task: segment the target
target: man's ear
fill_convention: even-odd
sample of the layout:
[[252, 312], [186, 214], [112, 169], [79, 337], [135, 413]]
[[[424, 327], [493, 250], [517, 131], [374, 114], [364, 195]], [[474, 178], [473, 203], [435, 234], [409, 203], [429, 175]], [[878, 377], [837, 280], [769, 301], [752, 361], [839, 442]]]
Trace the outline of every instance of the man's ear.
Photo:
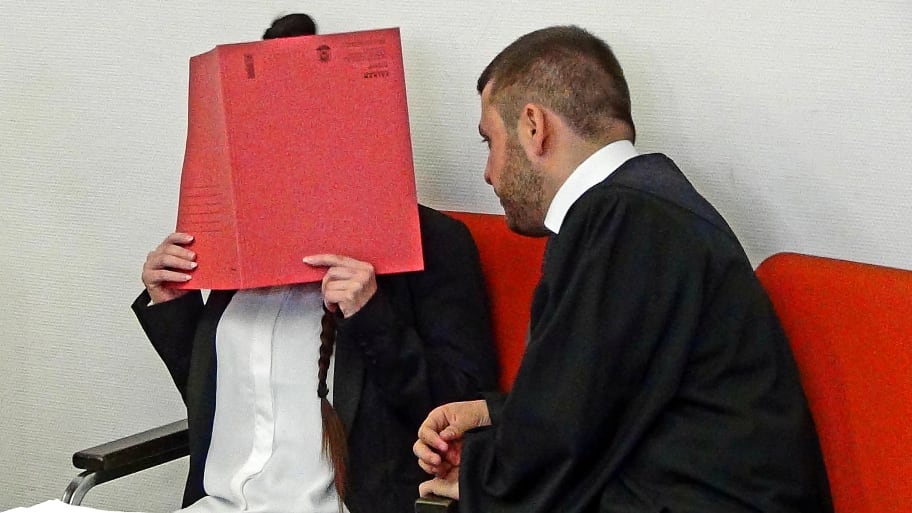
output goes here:
[[524, 106], [518, 121], [517, 132], [520, 143], [526, 153], [526, 156], [532, 161], [536, 161], [542, 158], [546, 154], [549, 132], [547, 114], [541, 105], [530, 103]]

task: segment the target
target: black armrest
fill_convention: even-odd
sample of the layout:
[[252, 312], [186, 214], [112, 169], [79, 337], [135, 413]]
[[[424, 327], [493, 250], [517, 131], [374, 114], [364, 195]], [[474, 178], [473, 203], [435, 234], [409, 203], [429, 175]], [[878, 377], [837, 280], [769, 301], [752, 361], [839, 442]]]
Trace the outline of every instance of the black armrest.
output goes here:
[[187, 421], [184, 419], [77, 452], [73, 454], [73, 465], [77, 468], [96, 471], [112, 469], [140, 464], [147, 468], [185, 456], [189, 453], [187, 426]]
[[418, 498], [415, 503], [415, 513], [456, 513], [458, 510], [458, 502], [452, 499], [433, 495], [430, 496]]
[[74, 467], [85, 470], [72, 480], [64, 493], [62, 501], [69, 504], [79, 505], [86, 492], [95, 485], [144, 470], [179, 458], [189, 454], [187, 423], [186, 419], [145, 431], [74, 453], [72, 458]]

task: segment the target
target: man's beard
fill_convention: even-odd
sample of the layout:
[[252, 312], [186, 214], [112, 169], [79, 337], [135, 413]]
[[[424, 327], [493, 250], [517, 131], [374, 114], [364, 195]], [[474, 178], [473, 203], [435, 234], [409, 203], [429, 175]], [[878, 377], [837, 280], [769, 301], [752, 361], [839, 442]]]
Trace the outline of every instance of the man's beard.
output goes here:
[[537, 237], [549, 234], [544, 225], [545, 210], [542, 174], [534, 169], [531, 162], [526, 156], [522, 148], [512, 137], [507, 143], [506, 152], [506, 161], [501, 174], [504, 180], [498, 195], [505, 212], [506, 220], [509, 228], [515, 232], [523, 235]]

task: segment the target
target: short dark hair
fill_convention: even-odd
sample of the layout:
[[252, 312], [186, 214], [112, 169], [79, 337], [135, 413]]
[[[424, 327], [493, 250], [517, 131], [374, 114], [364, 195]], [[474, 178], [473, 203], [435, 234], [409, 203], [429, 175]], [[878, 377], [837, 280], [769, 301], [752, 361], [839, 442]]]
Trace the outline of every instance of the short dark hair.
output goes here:
[[270, 27], [264, 33], [262, 37], [264, 40], [271, 39], [309, 35], [313, 35], [317, 33], [317, 28], [315, 22], [309, 15], [302, 13], [292, 13], [274, 19]]
[[621, 66], [608, 45], [596, 36], [578, 26], [553, 26], [529, 33], [519, 38], [499, 53], [488, 65], [478, 79], [477, 88], [480, 95], [488, 84], [492, 83], [490, 98], [510, 130], [514, 128], [510, 121], [518, 119], [523, 106], [530, 102], [538, 103], [554, 111], [566, 120], [578, 135], [594, 142], [604, 142], [612, 126], [619, 120], [627, 126], [631, 141], [635, 136], [635, 127], [632, 118], [629, 91]]

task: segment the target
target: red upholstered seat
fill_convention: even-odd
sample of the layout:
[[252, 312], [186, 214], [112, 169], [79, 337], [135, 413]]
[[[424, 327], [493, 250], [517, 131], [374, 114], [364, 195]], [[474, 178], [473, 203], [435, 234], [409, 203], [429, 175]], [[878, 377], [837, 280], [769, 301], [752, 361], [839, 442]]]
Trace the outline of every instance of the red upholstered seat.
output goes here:
[[520, 236], [509, 230], [502, 215], [455, 212], [446, 213], [466, 224], [473, 236], [478, 247], [491, 305], [492, 320], [501, 368], [500, 384], [503, 391], [508, 391], [516, 375], [525, 345], [525, 339], [529, 322], [531, 301], [535, 286], [540, 278], [542, 258], [546, 239]]
[[840, 513], [879, 513], [912, 511], [912, 272], [860, 263], [788, 253], [781, 253], [768, 258], [755, 271], [767, 290], [789, 338], [820, 436], [836, 511]]

